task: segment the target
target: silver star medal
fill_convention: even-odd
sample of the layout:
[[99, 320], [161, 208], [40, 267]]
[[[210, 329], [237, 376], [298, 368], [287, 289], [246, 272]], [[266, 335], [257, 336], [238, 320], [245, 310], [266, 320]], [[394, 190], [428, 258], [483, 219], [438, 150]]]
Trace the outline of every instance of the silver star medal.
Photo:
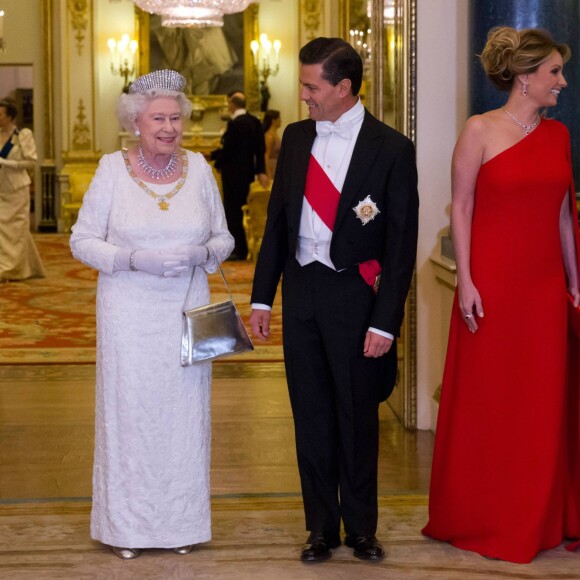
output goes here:
[[375, 218], [380, 212], [375, 202], [371, 198], [369, 194], [365, 199], [359, 202], [356, 206], [352, 208], [353, 210], [364, 226]]

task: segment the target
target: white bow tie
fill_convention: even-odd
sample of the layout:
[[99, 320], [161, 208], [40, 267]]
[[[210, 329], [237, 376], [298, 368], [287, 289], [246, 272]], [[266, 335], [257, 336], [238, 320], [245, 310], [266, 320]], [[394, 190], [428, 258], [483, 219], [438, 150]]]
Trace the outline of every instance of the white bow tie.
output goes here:
[[352, 135], [352, 131], [350, 123], [345, 123], [335, 124], [328, 121], [317, 121], [316, 124], [316, 129], [318, 136], [325, 137], [334, 134], [342, 138], [349, 140]]

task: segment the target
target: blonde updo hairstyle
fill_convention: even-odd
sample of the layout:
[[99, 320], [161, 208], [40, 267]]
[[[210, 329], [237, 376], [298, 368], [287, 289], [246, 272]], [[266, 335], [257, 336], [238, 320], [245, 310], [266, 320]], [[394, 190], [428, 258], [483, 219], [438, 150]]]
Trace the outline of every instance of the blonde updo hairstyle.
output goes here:
[[184, 93], [166, 89], [155, 89], [151, 89], [143, 93], [123, 94], [118, 98], [116, 111], [119, 122], [124, 129], [131, 132], [135, 131], [135, 124], [140, 114], [142, 114], [152, 100], [162, 97], [175, 97], [179, 106], [182, 118], [190, 118], [192, 110], [192, 104]]
[[560, 53], [565, 63], [570, 57], [570, 49], [566, 44], [556, 43], [547, 31], [540, 29], [526, 29], [518, 30], [505, 26], [493, 28], [489, 31], [486, 44], [480, 57], [481, 62], [486, 74], [493, 84], [500, 90], [506, 91], [510, 90], [517, 75], [534, 73], [542, 63], [547, 60], [554, 50]]

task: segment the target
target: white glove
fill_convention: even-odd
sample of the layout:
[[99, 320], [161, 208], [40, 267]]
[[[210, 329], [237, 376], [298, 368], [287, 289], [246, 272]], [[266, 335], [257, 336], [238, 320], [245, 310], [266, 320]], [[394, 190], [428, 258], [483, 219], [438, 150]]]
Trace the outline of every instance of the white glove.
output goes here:
[[158, 251], [140, 250], [135, 252], [134, 257], [134, 265], [137, 271], [143, 271], [157, 276], [170, 277], [176, 277], [182, 275], [188, 270], [187, 255], [180, 253], [163, 254]]
[[[188, 268], [188, 256], [184, 253], [171, 253], [163, 254], [158, 251], [143, 250], [133, 251], [124, 248], [120, 248], [115, 256], [113, 271], [125, 270], [124, 271], [134, 270], [146, 272], [155, 276], [172, 277], [180, 276], [187, 272]], [[133, 268], [131, 268], [131, 255], [133, 252]]]
[[168, 253], [177, 254], [185, 254], [188, 258], [190, 267], [198, 266], [206, 263], [210, 257], [210, 251], [208, 247], [203, 245], [184, 245], [167, 251]]

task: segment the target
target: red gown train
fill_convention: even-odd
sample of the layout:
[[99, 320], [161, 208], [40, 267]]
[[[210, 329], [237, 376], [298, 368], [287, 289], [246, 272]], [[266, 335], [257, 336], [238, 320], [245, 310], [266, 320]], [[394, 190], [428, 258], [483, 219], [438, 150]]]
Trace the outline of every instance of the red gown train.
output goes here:
[[[428, 523], [422, 533], [466, 550], [512, 562], [529, 563], [540, 550], [557, 547], [563, 539], [580, 537], [580, 489], [578, 443], [578, 376], [574, 381], [569, 373], [566, 284], [559, 231], [560, 208], [568, 190], [576, 218], [568, 130], [557, 121], [543, 120], [536, 130], [519, 142], [482, 165], [477, 179], [472, 230], [471, 267], [473, 281], [481, 296], [486, 317], [477, 320], [480, 330], [471, 335], [454, 301], [433, 460]], [[573, 366], [578, 367], [578, 350], [572, 356]], [[577, 222], [575, 218], [576, 239], [578, 248]]]

